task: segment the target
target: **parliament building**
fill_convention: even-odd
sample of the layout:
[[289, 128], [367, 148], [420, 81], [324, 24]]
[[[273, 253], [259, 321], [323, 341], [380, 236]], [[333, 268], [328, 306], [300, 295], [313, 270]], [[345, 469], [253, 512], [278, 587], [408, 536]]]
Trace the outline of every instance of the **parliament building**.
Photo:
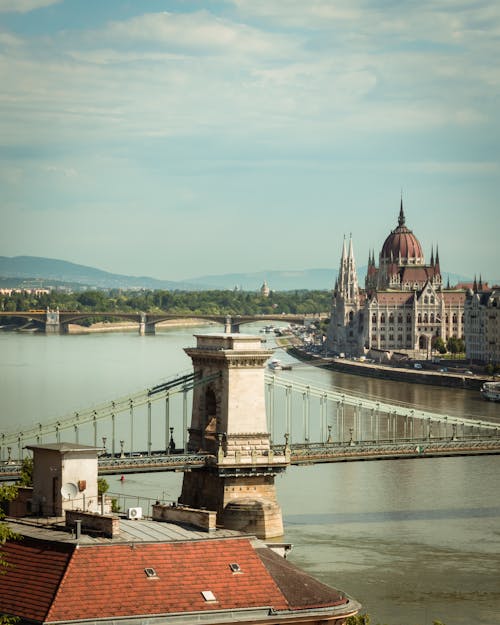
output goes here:
[[426, 263], [422, 247], [418, 239], [406, 225], [402, 199], [397, 225], [389, 234], [382, 245], [377, 266], [374, 252], [370, 252], [364, 290], [359, 286], [351, 237], [347, 246], [344, 240], [338, 277], [334, 288], [327, 344], [329, 351], [353, 356], [372, 355], [379, 359], [399, 353], [422, 358], [429, 357], [434, 336], [446, 341], [449, 337], [464, 338], [464, 303], [466, 295], [464, 289], [454, 289], [443, 285], [438, 248], [431, 252], [430, 262]]

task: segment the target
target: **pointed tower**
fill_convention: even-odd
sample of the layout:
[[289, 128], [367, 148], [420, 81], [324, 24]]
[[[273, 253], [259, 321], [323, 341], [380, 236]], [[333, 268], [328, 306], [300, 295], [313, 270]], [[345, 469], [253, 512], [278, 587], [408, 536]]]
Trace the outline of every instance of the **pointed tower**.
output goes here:
[[332, 351], [340, 353], [345, 352], [353, 354], [359, 354], [363, 341], [363, 337], [359, 335], [358, 320], [360, 309], [360, 295], [351, 234], [347, 249], [345, 237], [344, 238], [338, 276], [338, 284], [333, 297], [332, 308], [327, 340], [328, 348]]
[[352, 234], [350, 237], [348, 252], [346, 252], [346, 248], [345, 237], [344, 240], [342, 254], [339, 273], [338, 284], [339, 286], [338, 290], [346, 302], [353, 303], [357, 302], [359, 298], [359, 289], [354, 256], [352, 238]]

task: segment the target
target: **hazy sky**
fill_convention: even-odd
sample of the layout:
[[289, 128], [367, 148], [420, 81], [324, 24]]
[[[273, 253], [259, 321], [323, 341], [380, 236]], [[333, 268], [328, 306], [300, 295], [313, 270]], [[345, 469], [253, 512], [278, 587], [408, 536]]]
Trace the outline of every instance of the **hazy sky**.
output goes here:
[[388, 232], [396, 226], [402, 189], [408, 226], [416, 233], [429, 259], [431, 246], [438, 244], [442, 271], [500, 278], [500, 4], [495, 0], [224, 0], [214, 2], [141, 0], [0, 0], [0, 256], [32, 255], [63, 259], [119, 273], [177, 279], [206, 274], [338, 266], [343, 235], [352, 232], [357, 265], [365, 264], [371, 248], [378, 254]]

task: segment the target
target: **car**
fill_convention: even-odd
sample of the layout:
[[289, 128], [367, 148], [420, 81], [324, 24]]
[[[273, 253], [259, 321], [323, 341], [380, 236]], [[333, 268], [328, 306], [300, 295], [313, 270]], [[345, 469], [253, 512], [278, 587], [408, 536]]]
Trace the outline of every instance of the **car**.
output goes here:
[[472, 371], [468, 370], [466, 370], [465, 373], [467, 375], [474, 375]]
[[422, 365], [419, 363], [414, 363], [414, 369], [418, 369], [420, 370], [422, 369]]
[[445, 367], [443, 367], [439, 369], [439, 372], [448, 372], [448, 369]]

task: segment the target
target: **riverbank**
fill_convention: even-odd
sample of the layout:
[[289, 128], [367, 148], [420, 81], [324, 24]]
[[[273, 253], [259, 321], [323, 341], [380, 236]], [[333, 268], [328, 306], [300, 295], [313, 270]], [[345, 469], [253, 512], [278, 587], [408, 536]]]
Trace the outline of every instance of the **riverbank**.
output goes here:
[[[139, 328], [139, 324], [134, 322], [99, 322], [87, 327], [76, 324], [68, 324], [68, 334], [84, 334], [95, 333], [118, 332], [125, 332], [129, 331], [138, 332]], [[198, 319], [193, 319], [187, 318], [185, 319], [176, 319], [163, 321], [156, 324], [156, 329], [176, 327], [188, 327], [206, 325], [214, 325], [210, 322], [203, 322]]]
[[480, 390], [483, 383], [490, 380], [489, 378], [457, 373], [410, 369], [373, 363], [360, 362], [341, 358], [326, 358], [319, 355], [310, 353], [296, 345], [286, 347], [287, 353], [304, 362], [323, 368], [356, 375], [406, 382], [471, 390]]

